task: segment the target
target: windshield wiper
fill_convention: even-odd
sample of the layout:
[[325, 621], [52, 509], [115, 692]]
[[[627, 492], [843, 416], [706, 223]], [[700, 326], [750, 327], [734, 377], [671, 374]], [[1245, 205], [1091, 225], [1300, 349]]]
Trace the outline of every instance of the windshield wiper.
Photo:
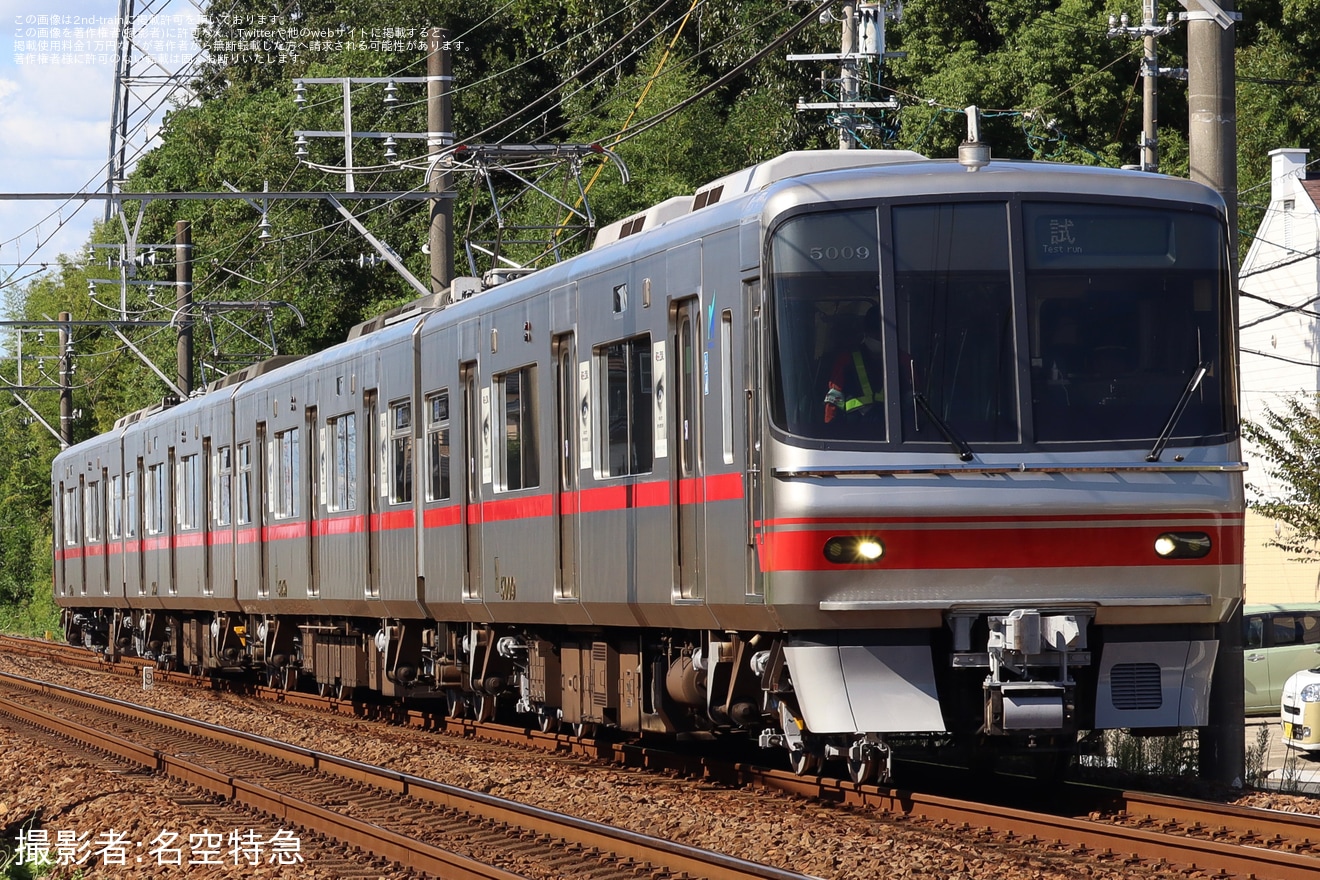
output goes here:
[[1210, 362], [1206, 361], [1199, 364], [1191, 376], [1166, 425], [1145, 460], [1149, 462], [1155, 462], [1159, 460], [1181, 417], [1195, 392], [1210, 368]]
[[914, 391], [913, 396], [914, 400], [938, 428], [945, 438], [954, 448], [960, 460], [965, 462], [974, 460], [974, 454], [971, 448], [933, 408], [923, 393]]

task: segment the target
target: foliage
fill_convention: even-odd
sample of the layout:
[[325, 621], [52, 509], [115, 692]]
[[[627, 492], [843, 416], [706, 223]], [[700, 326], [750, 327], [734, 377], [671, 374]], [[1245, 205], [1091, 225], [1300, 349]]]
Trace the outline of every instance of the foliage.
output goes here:
[[[1320, 418], [1314, 397], [1299, 395], [1286, 400], [1282, 413], [1268, 408], [1263, 423], [1244, 422], [1242, 426], [1244, 439], [1260, 448], [1269, 477], [1285, 488], [1283, 497], [1261, 497], [1251, 503], [1264, 516], [1285, 522], [1291, 527], [1267, 542], [1267, 546], [1279, 547], [1299, 561], [1320, 559]], [[1261, 488], [1248, 483], [1248, 491], [1261, 496]]]

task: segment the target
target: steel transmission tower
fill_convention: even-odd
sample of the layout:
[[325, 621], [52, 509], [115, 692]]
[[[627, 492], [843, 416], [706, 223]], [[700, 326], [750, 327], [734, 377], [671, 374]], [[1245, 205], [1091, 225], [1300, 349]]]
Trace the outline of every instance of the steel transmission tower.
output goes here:
[[[164, 111], [192, 99], [189, 83], [196, 74], [203, 54], [194, 39], [194, 31], [202, 20], [204, 0], [118, 0], [118, 14], [120, 25], [117, 39], [111, 120], [105, 190], [108, 196], [119, 193], [128, 174], [139, 158], [150, 148]], [[105, 219], [109, 220], [117, 209], [116, 200], [106, 199]]]

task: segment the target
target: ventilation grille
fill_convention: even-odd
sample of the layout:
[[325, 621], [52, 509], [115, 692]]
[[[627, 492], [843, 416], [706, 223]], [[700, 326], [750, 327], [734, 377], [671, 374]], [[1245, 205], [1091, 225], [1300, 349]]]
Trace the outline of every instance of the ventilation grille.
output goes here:
[[693, 205], [692, 210], [698, 210], [706, 206], [719, 202], [722, 195], [723, 185], [719, 185], [697, 193]]
[[1122, 710], [1146, 710], [1159, 709], [1162, 703], [1161, 671], [1159, 665], [1152, 663], [1126, 663], [1114, 665], [1111, 674], [1112, 701], [1115, 708]]
[[619, 234], [619, 238], [627, 237], [641, 231], [646, 221], [646, 215], [642, 214], [623, 224]]

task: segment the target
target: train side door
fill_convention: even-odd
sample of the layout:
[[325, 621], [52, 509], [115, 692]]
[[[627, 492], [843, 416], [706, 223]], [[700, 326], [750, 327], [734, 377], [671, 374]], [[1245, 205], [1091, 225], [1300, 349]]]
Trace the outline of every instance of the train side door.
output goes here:
[[762, 315], [759, 280], [745, 283], [745, 302], [749, 319], [745, 344], [745, 432], [746, 436], [745, 465], [747, 476], [746, 494], [747, 592], [748, 596], [764, 596], [764, 582], [759, 570], [756, 553], [756, 537], [758, 526], [764, 519], [761, 422], [760, 415], [762, 378]]
[[[463, 391], [464, 456], [466, 461], [463, 509], [463, 527], [465, 531], [465, 565], [464, 599], [480, 599], [482, 595], [481, 563], [481, 486], [491, 469], [490, 448], [490, 414], [489, 389], [481, 389], [478, 384], [476, 362], [470, 362], [460, 365], [460, 380]], [[485, 400], [480, 399], [483, 392], [486, 396]]]
[[101, 552], [98, 564], [103, 595], [111, 595], [110, 534], [109, 521], [111, 498], [108, 468], [102, 468], [99, 483], [95, 490], [96, 494], [95, 502], [98, 508], [97, 513], [98, 520], [97, 531], [101, 547]]
[[213, 595], [215, 590], [215, 582], [212, 577], [214, 549], [212, 543], [213, 522], [211, 513], [214, 508], [215, 464], [212, 457], [212, 438], [208, 435], [202, 439], [202, 448], [200, 465], [202, 472], [200, 481], [198, 507], [198, 524], [201, 531], [201, 552], [203, 561], [199, 575], [201, 584], [200, 593], [207, 596]]
[[679, 302], [673, 314], [671, 350], [674, 407], [671, 433], [675, 446], [673, 477], [675, 484], [671, 497], [678, 500], [674, 526], [676, 600], [698, 600], [704, 598], [703, 582], [704, 574], [700, 565], [704, 527], [701, 418], [702, 371], [698, 359], [702, 356], [699, 341], [700, 303], [694, 298]]
[[257, 592], [258, 598], [268, 598], [270, 594], [270, 576], [271, 568], [270, 551], [271, 543], [267, 538], [266, 527], [269, 509], [269, 493], [274, 491], [270, 477], [270, 460], [271, 451], [267, 445], [267, 427], [264, 421], [257, 424], [254, 444], [257, 462], [253, 470], [256, 487], [253, 497], [251, 511], [259, 548], [259, 573]]
[[380, 475], [376, 462], [379, 439], [377, 435], [378, 429], [378, 394], [374, 389], [364, 393], [363, 404], [363, 433], [362, 448], [367, 451], [361, 455], [360, 473], [364, 476], [367, 533], [365, 594], [367, 598], [380, 598], [380, 524], [379, 520], [380, 506]]
[[558, 598], [575, 599], [579, 598], [577, 489], [578, 483], [579, 422], [578, 409], [579, 375], [573, 336], [566, 333], [556, 339], [554, 345], [558, 452], [557, 515]]
[[319, 569], [321, 536], [319, 525], [321, 517], [320, 506], [326, 502], [323, 486], [325, 471], [324, 451], [322, 447], [322, 436], [318, 422], [318, 408], [308, 406], [305, 410], [305, 422], [308, 450], [306, 468], [308, 477], [306, 484], [308, 488], [305, 499], [308, 520], [307, 525], [308, 570], [306, 584], [307, 595], [312, 596], [319, 594], [321, 581]]

